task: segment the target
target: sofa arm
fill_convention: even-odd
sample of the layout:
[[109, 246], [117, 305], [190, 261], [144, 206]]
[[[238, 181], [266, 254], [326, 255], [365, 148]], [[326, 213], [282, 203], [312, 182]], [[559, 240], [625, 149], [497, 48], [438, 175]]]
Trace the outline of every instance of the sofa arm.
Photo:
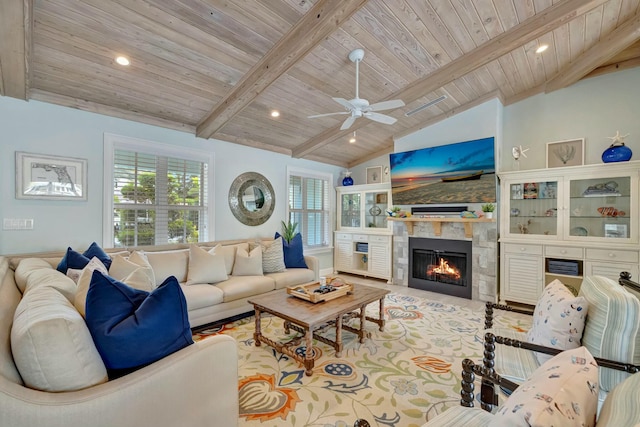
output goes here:
[[308, 268], [312, 270], [314, 273], [314, 280], [317, 281], [319, 280], [319, 261], [317, 257], [308, 255], [305, 255], [304, 258], [306, 264], [307, 264]]
[[238, 408], [237, 345], [233, 337], [218, 335], [193, 344], [148, 366], [123, 377], [83, 390], [64, 393], [52, 393], [32, 390], [0, 378], [0, 425], [16, 427], [38, 426], [45, 427], [63, 427], [89, 425], [96, 427], [139, 427], [212, 426], [238, 426]]

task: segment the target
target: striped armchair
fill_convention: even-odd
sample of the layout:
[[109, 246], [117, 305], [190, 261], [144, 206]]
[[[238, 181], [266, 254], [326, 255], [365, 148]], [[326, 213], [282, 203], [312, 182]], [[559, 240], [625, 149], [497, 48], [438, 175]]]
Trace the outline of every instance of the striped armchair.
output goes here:
[[[599, 408], [601, 407], [608, 393], [618, 384], [640, 369], [640, 285], [631, 281], [628, 273], [622, 273], [618, 283], [610, 279], [597, 276], [589, 276], [584, 278], [579, 294], [588, 302], [588, 310], [581, 342], [593, 355], [601, 368], [599, 372]], [[546, 347], [528, 342], [526, 333], [504, 328], [492, 330], [494, 309], [503, 309], [521, 312], [525, 311], [487, 302], [485, 321], [487, 332], [485, 336], [484, 367], [487, 372], [494, 372], [506, 379], [502, 387], [507, 393], [528, 378], [540, 365], [535, 352], [552, 355], [560, 353], [562, 349]], [[489, 411], [499, 402], [492, 383], [483, 380], [481, 397], [482, 407]]]

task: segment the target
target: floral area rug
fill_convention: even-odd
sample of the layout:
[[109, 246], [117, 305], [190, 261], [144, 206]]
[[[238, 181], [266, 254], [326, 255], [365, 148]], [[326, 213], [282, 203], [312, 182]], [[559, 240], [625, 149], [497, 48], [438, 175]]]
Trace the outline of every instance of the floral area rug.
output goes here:
[[[314, 340], [315, 364], [312, 377], [305, 376], [303, 365], [264, 344], [257, 348], [253, 339], [254, 316], [194, 334], [194, 340], [221, 333], [229, 335], [237, 340], [239, 352], [239, 378], [240, 426], [351, 427], [358, 418], [366, 419], [373, 426], [406, 427], [420, 426], [447, 408], [459, 404], [460, 396], [461, 363], [464, 358], [480, 361], [482, 357], [484, 311], [474, 312], [469, 308], [445, 304], [415, 297], [391, 293], [387, 295], [385, 302], [386, 325], [382, 333], [372, 321], [365, 326], [372, 336], [360, 344], [356, 335], [344, 330], [342, 358], [336, 358], [333, 347]], [[264, 316], [260, 326], [267, 337], [288, 341], [295, 332], [285, 337], [282, 319]], [[510, 312], [510, 317], [504, 316], [496, 320], [496, 326], [528, 329], [526, 321]], [[367, 316], [378, 317], [378, 303], [367, 306]], [[305, 349], [303, 339], [296, 351], [304, 355]]]

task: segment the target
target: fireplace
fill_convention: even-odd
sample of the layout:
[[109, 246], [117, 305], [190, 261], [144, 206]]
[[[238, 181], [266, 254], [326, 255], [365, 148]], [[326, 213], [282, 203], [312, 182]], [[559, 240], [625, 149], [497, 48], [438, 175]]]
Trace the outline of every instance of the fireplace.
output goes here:
[[453, 240], [409, 237], [409, 268], [408, 287], [470, 299], [472, 298], [472, 242], [464, 240]]

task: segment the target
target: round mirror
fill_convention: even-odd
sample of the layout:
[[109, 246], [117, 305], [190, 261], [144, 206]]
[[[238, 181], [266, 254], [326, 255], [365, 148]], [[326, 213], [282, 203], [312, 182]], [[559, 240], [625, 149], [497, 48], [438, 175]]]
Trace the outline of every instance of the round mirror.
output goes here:
[[275, 198], [273, 189], [270, 183], [263, 175], [253, 172], [247, 172], [238, 176], [232, 183], [229, 193], [229, 206], [234, 216], [243, 224], [253, 226], [262, 224], [268, 220], [272, 214], [275, 206]]

